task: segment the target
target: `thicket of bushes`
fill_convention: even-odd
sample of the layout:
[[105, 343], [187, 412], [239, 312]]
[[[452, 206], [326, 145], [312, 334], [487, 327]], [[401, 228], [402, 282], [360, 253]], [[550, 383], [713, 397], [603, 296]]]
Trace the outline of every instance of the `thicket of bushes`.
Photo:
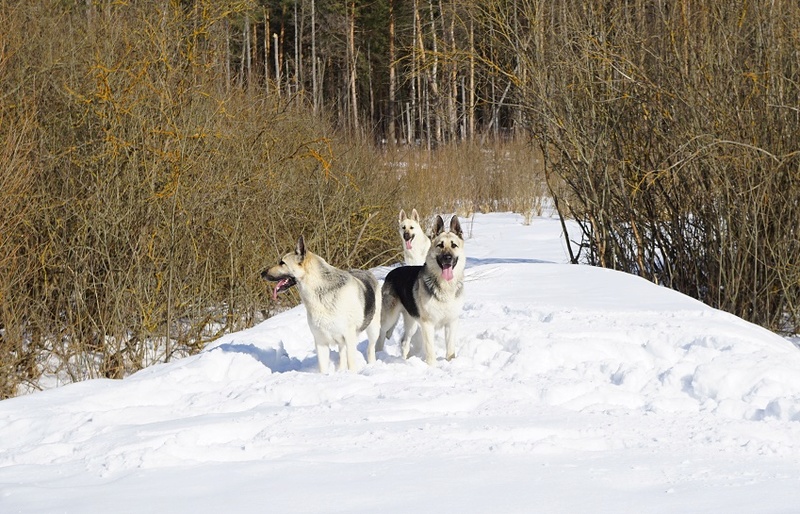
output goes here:
[[800, 3], [787, 1], [731, 3], [708, 0], [669, 2], [642, 0], [611, 2], [520, 0], [511, 8], [487, 1], [482, 18], [496, 28], [494, 46], [506, 48], [506, 60], [495, 63], [511, 77], [530, 132], [546, 152], [548, 173], [565, 182], [572, 195], [559, 201], [562, 213], [578, 220], [584, 233], [582, 257], [594, 264], [635, 273], [771, 329], [791, 333], [800, 331], [800, 110]]
[[[302, 231], [312, 247], [341, 265], [362, 266], [388, 259], [393, 219], [384, 215], [391, 192], [373, 171], [381, 165], [369, 149], [341, 143], [302, 107], [251, 91], [228, 87], [217, 64], [213, 15], [205, 28], [182, 24], [179, 10], [166, 9], [155, 18], [150, 5], [118, 17], [99, 13], [92, 21], [36, 2], [3, 13], [0, 122], [1, 163], [0, 290], [0, 397], [14, 394], [19, 383], [35, 385], [41, 373], [56, 373], [68, 381], [97, 376], [119, 377], [146, 365], [197, 350], [218, 334], [250, 325], [270, 307], [259, 271], [293, 247], [293, 241]], [[365, 224], [371, 229], [358, 238]]]

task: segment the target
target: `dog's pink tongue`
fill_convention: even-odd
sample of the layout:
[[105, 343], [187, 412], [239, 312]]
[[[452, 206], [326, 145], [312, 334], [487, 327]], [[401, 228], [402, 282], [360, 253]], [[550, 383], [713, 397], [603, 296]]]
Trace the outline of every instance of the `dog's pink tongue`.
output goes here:
[[274, 301], [276, 301], [280, 290], [282, 286], [284, 286], [288, 281], [287, 279], [283, 279], [279, 281], [278, 281], [273, 290], [273, 292], [272, 297]]
[[451, 281], [453, 278], [453, 268], [451, 267], [445, 267], [447, 268], [442, 268], [442, 277], [447, 281]]
[[411, 250], [412, 248], [412, 240], [406, 240], [405, 243], [406, 249]]

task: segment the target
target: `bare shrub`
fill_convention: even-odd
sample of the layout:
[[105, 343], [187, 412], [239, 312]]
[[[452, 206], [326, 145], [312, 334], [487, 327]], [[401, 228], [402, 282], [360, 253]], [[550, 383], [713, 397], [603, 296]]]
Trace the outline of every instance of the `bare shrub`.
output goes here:
[[497, 27], [495, 45], [503, 45], [519, 59], [506, 72], [519, 85], [518, 102], [525, 106], [530, 131], [545, 153], [548, 173], [560, 177], [573, 194], [560, 200], [561, 212], [578, 220], [584, 232], [584, 259], [590, 263], [636, 273], [772, 329], [791, 332], [799, 327], [797, 268], [800, 124], [800, 67], [797, 60], [798, 32], [790, 29], [800, 23], [800, 6], [794, 2], [731, 4], [707, 1], [669, 3], [640, 0], [614, 3], [567, 1], [520, 0], [511, 15], [495, 2], [484, 2], [483, 19]]

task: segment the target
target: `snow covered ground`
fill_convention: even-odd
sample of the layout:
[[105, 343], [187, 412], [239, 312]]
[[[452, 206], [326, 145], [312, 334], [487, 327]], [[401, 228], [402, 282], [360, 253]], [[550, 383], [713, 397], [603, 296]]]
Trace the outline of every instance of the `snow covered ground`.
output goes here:
[[780, 336], [636, 277], [599, 268], [567, 265], [558, 220], [536, 217], [529, 226], [516, 214], [490, 214], [463, 221], [468, 256], [466, 294], [455, 361], [440, 359], [433, 369], [416, 357], [400, 359], [395, 337], [376, 363], [357, 373], [319, 374], [302, 305], [252, 328], [220, 339], [199, 355], [146, 369], [122, 381], [94, 380], [0, 402], [0, 513], [216, 512], [381, 513], [433, 512], [440, 513], [795, 513], [800, 511], [800, 351]]

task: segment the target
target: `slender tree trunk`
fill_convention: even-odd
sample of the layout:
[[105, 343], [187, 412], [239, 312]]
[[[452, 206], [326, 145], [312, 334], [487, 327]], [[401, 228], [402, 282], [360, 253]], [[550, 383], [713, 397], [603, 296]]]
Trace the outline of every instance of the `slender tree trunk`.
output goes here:
[[369, 96], [369, 126], [373, 126], [375, 119], [375, 102], [373, 85], [371, 53], [371, 49], [370, 45], [367, 45], [368, 86]]
[[360, 130], [359, 126], [358, 113], [357, 84], [356, 80], [357, 76], [357, 61], [355, 43], [355, 0], [350, 1], [350, 15], [348, 37], [349, 67], [350, 69], [349, 77], [352, 124], [355, 133], [358, 134]]
[[462, 109], [461, 123], [459, 124], [460, 136], [462, 140], [467, 141], [467, 116], [466, 101], [463, 100], [467, 98], [467, 89], [465, 83], [466, 79], [463, 75], [461, 78], [461, 87]]
[[264, 88], [269, 95], [269, 10], [265, 7], [263, 8], [264, 12]]
[[245, 14], [242, 38], [243, 45], [242, 46], [242, 52], [239, 73], [239, 86], [243, 88], [245, 87], [245, 82], [249, 80], [250, 64], [250, 21], [249, 14]]
[[84, 0], [87, 8], [86, 12], [87, 14], [87, 25], [91, 31], [93, 27], [94, 17], [94, 9], [93, 0]]
[[285, 76], [286, 78], [285, 83], [287, 99], [292, 97], [292, 90], [293, 82], [290, 78], [291, 74], [290, 64], [288, 59], [284, 59]]
[[251, 29], [252, 35], [252, 42], [250, 49], [250, 57], [251, 63], [248, 72], [248, 82], [249, 86], [254, 87], [256, 86], [257, 80], [254, 81], [253, 76], [253, 71], [258, 69], [259, 50], [258, 43], [258, 22], [254, 18]]
[[429, 76], [430, 77], [429, 94], [434, 125], [433, 138], [437, 145], [442, 142], [441, 115], [439, 106], [440, 102], [440, 89], [438, 83], [438, 66], [439, 58], [438, 51], [437, 34], [435, 20], [435, 14], [433, 0], [429, 0], [430, 23], [432, 44], [432, 67]]
[[475, 92], [475, 57], [474, 34], [474, 22], [472, 18], [470, 19], [469, 34], [469, 44], [470, 48], [469, 53], [469, 76], [468, 95], [467, 124], [468, 140], [472, 140], [474, 138], [475, 130], [475, 109], [476, 105]]
[[[447, 97], [447, 129], [450, 138], [455, 139], [458, 137], [457, 132], [457, 119], [456, 104], [458, 92], [458, 70], [456, 61], [453, 57], [450, 67], [449, 86]], [[451, 9], [448, 36], [451, 55], [454, 56], [457, 54], [457, 48], [455, 36], [456, 0], [452, 0], [450, 5]], [[440, 0], [440, 12], [442, 9], [442, 5]]]
[[303, 49], [303, 40], [305, 32], [306, 16], [305, 3], [303, 2], [300, 6], [299, 19], [298, 60], [298, 64], [297, 68], [299, 72], [299, 77], [298, 81], [302, 90], [306, 91], [306, 76], [305, 61]]
[[417, 25], [416, 20], [417, 4], [417, 0], [414, 0], [413, 7], [415, 20], [412, 28], [413, 39], [411, 60], [412, 64], [411, 77], [410, 106], [407, 107], [409, 128], [408, 135], [408, 142], [410, 145], [415, 144], [417, 135], [417, 121], [416, 121], [418, 105], [418, 100], [419, 68], [419, 61], [416, 41], [417, 39]]
[[230, 22], [228, 18], [225, 18], [224, 26], [225, 28], [225, 63], [226, 85], [226, 89], [230, 89], [232, 77], [231, 74], [231, 52], [230, 29]]
[[396, 83], [395, 28], [394, 0], [389, 0], [389, 93], [388, 118], [388, 134], [389, 146], [393, 148], [396, 143], [395, 122], [396, 111]]
[[272, 34], [273, 44], [275, 74], [276, 90], [279, 97], [281, 94], [281, 86], [282, 80], [281, 76], [280, 61], [278, 40], [278, 36], [277, 32]]
[[423, 36], [423, 29], [417, 0], [414, 0], [414, 32], [416, 35], [416, 45], [418, 52], [416, 62], [416, 76], [418, 96], [418, 103], [419, 135], [420, 139], [424, 138], [429, 142], [430, 134], [430, 121], [426, 114], [428, 112], [427, 105], [427, 91], [423, 87], [423, 83], [422, 79], [426, 68], [426, 60]]
[[[497, 87], [497, 74], [493, 71], [490, 76], [490, 110], [491, 114], [488, 128], [486, 125], [486, 120], [484, 119], [484, 123], [481, 128], [484, 135], [481, 140], [483, 140], [488, 132], [492, 134], [494, 142], [496, 142], [498, 138], [497, 127], [496, 121], [498, 114]], [[494, 28], [492, 25], [489, 30], [490, 36], [489, 40], [494, 43], [495, 39]], [[489, 55], [493, 56], [492, 59], [496, 59], [495, 50], [490, 42]]]
[[[413, 124], [412, 120], [413, 114], [413, 107], [410, 102], [406, 102], [406, 115], [407, 123], [406, 121], [407, 133], [407, 143], [411, 146], [413, 139], [414, 135], [413, 130]], [[412, 88], [413, 86], [413, 80], [412, 82]]]
[[299, 37], [299, 33], [298, 29], [299, 25], [298, 12], [298, 2], [295, 0], [294, 3], [294, 65], [294, 75], [293, 80], [295, 88], [295, 92], [299, 91], [300, 64]]
[[317, 114], [319, 110], [319, 98], [317, 68], [316, 41], [316, 21], [315, 0], [311, 0], [311, 41], [312, 47], [311, 51], [312, 67], [312, 86], [313, 108], [314, 114]]

